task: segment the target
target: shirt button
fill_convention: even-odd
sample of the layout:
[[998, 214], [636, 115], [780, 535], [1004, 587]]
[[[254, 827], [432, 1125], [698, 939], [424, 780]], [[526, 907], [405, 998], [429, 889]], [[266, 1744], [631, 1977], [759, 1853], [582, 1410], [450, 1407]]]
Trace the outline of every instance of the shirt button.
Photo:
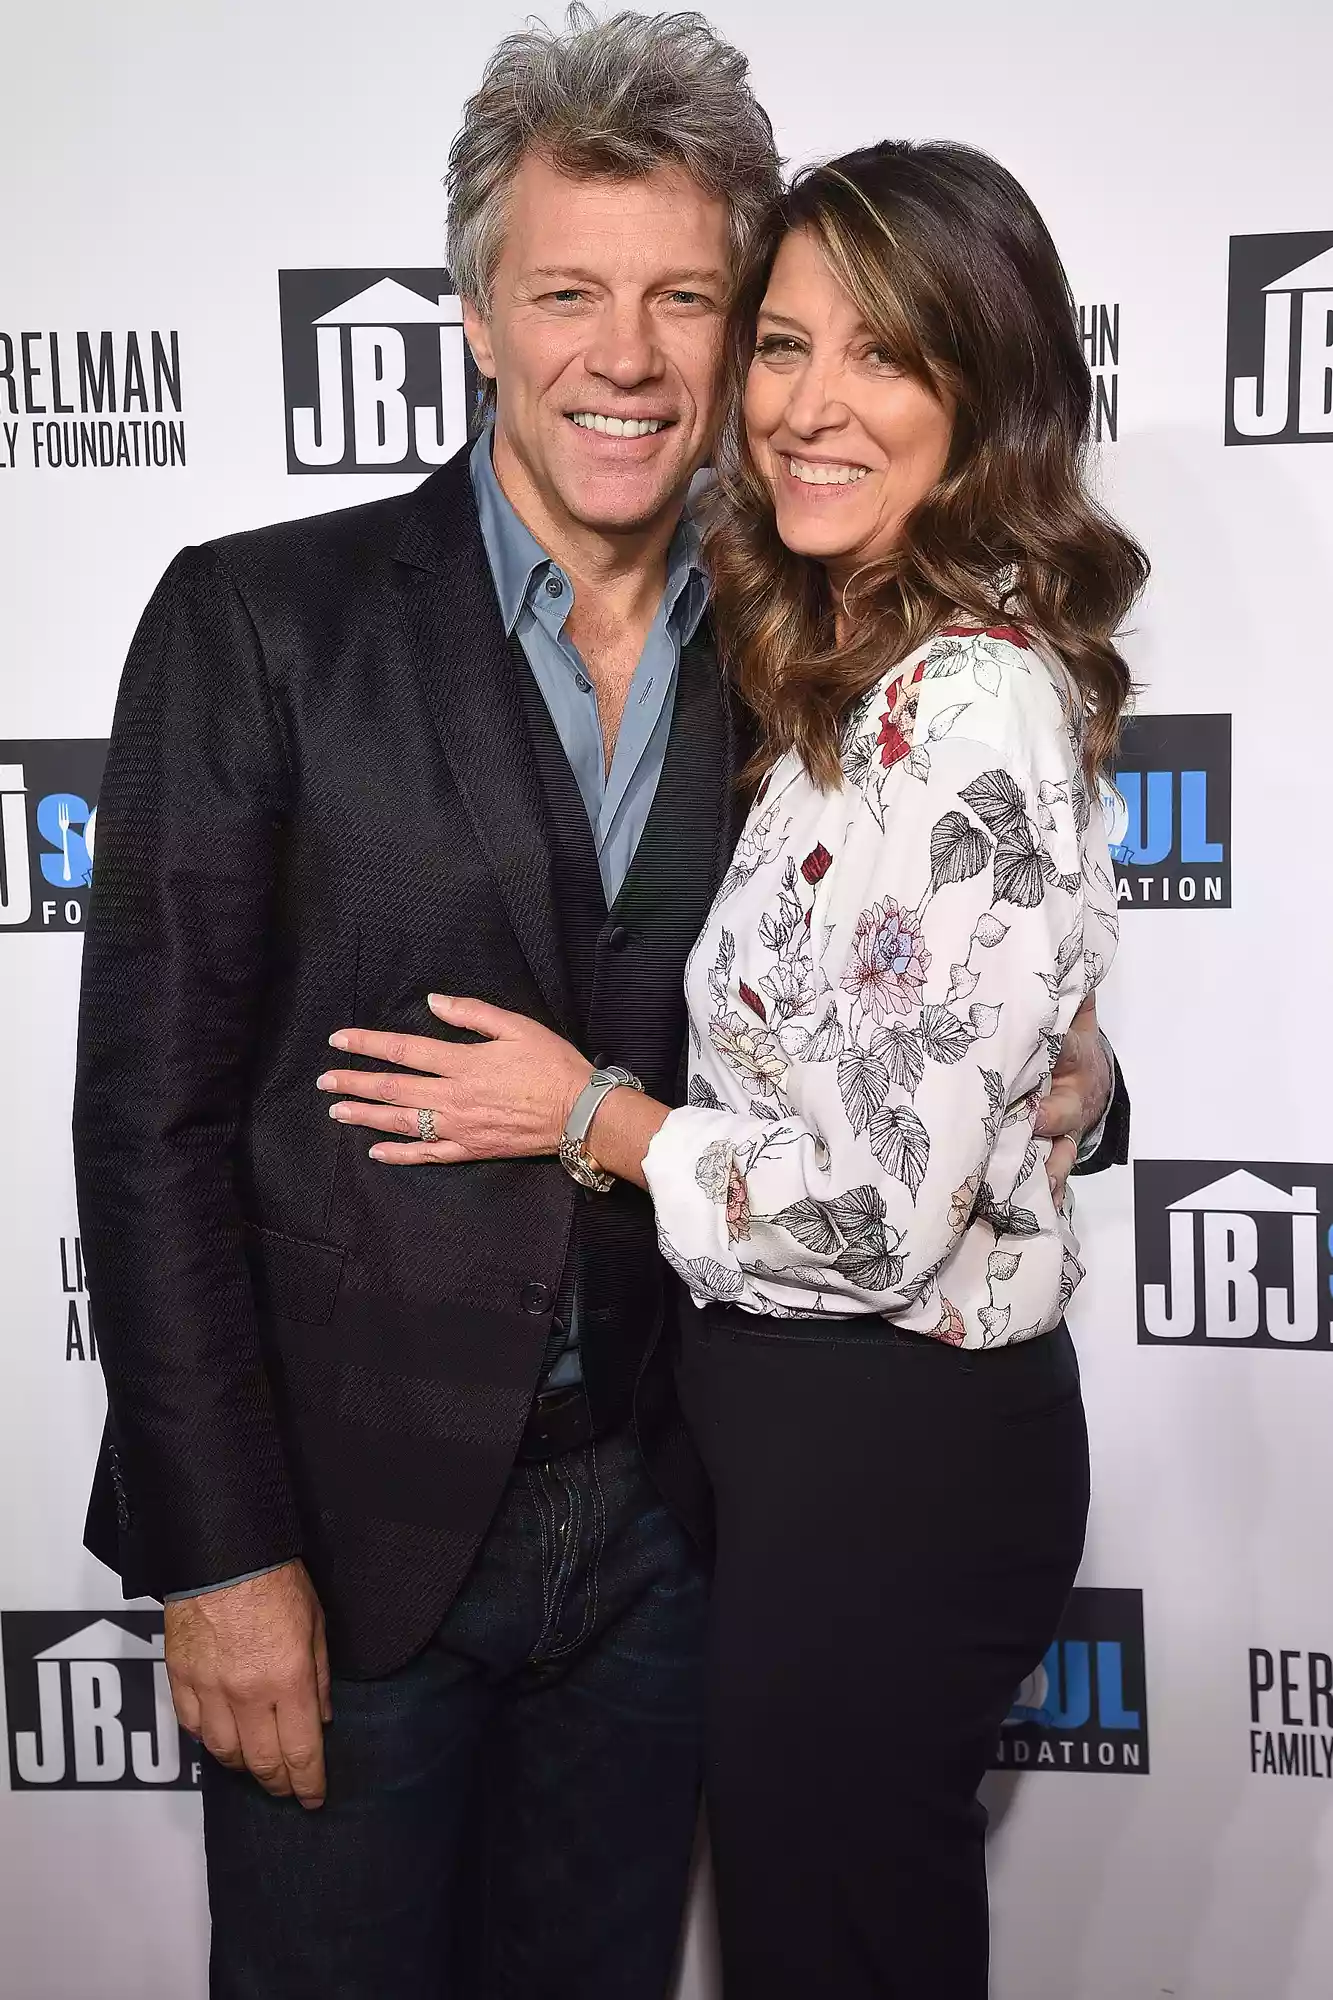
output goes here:
[[547, 1313], [552, 1307], [554, 1302], [552, 1290], [546, 1285], [534, 1282], [524, 1285], [520, 1293], [519, 1301], [521, 1309], [526, 1313], [537, 1315]]
[[579, 690], [586, 694], [592, 692], [592, 684], [586, 676], [581, 673], [576, 675], [576, 684]]
[[563, 587], [562, 579], [558, 575], [550, 574], [546, 577], [545, 588], [548, 595], [556, 597], [561, 594]]
[[617, 924], [611, 930], [608, 936], [607, 942], [610, 949], [617, 952], [625, 951], [630, 942], [630, 933], [624, 925]]

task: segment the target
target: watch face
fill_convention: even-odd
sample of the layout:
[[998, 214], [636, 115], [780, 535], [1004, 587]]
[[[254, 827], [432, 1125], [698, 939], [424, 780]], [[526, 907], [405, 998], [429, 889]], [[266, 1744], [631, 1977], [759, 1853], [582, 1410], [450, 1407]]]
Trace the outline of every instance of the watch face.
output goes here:
[[608, 1192], [613, 1184], [613, 1177], [601, 1170], [591, 1158], [574, 1142], [564, 1138], [561, 1143], [558, 1155], [561, 1163], [570, 1175], [579, 1185], [596, 1192]]

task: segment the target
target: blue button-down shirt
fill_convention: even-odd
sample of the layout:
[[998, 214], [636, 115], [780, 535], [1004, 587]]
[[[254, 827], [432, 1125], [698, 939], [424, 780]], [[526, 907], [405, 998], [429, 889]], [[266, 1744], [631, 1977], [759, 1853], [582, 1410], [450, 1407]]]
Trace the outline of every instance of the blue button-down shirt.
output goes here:
[[587, 810], [608, 905], [613, 903], [628, 872], [660, 779], [672, 718], [681, 649], [692, 638], [705, 609], [709, 588], [699, 563], [699, 532], [688, 514], [683, 516], [668, 551], [665, 589], [631, 681], [609, 772], [595, 689], [576, 648], [565, 629], [574, 602], [568, 575], [549, 557], [513, 509], [494, 472], [489, 428], [473, 448], [470, 465], [481, 530], [506, 633], [517, 635], [549, 711]]
[[[495, 477], [489, 427], [472, 450], [470, 469], [482, 535], [506, 632], [518, 636], [579, 786], [591, 828], [608, 907], [614, 902], [627, 874], [650, 811], [662, 772], [673, 713], [682, 647], [692, 638], [706, 607], [709, 586], [699, 562], [699, 532], [688, 514], [683, 515], [668, 550], [665, 588], [631, 681], [609, 770], [595, 689], [566, 627], [573, 603], [572, 583], [520, 519]], [[568, 1387], [581, 1379], [576, 1309], [574, 1326], [543, 1380], [544, 1389]]]

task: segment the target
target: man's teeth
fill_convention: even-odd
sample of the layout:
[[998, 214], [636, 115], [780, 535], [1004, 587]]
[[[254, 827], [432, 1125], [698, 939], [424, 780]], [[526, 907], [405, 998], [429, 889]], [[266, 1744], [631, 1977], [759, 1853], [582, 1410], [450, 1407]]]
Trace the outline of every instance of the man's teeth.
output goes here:
[[787, 461], [791, 476], [806, 484], [842, 484], [853, 483], [866, 476], [867, 467], [806, 462], [790, 456]]
[[614, 436], [637, 437], [656, 433], [666, 427], [666, 420], [641, 420], [610, 417], [598, 413], [580, 412], [571, 414], [573, 422], [583, 428]]

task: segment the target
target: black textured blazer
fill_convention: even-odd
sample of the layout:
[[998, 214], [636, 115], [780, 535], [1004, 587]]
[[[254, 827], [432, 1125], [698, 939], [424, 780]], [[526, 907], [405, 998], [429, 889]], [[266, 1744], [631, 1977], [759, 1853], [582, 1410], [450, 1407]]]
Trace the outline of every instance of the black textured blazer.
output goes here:
[[[139, 625], [120, 690], [100, 803], [96, 881], [85, 940], [74, 1127], [80, 1219], [108, 1391], [108, 1422], [88, 1513], [87, 1546], [120, 1573], [127, 1596], [189, 1590], [302, 1554], [321, 1594], [338, 1671], [384, 1674], [425, 1643], [460, 1585], [505, 1486], [542, 1363], [579, 1193], [553, 1159], [394, 1171], [368, 1161], [364, 1134], [331, 1122], [313, 1079], [329, 1064], [328, 1033], [348, 1024], [439, 1034], [426, 992], [474, 994], [541, 1020], [577, 1041], [591, 1019], [572, 987], [562, 937], [558, 838], [479, 531], [465, 451], [409, 495], [187, 549], [170, 567]], [[666, 1096], [684, 1048], [683, 963], [739, 830], [735, 773], [748, 751], [705, 645], [682, 674], [677, 722], [695, 734], [661, 784], [643, 841], [625, 891], [664, 941], [643, 975], [654, 998], [651, 1046], [632, 1053]], [[707, 1536], [708, 1490], [673, 1396], [670, 1345], [650, 1323], [635, 1326], [634, 1420], [649, 1469], [696, 1534]], [[601, 1269], [645, 1238], [626, 1207], [597, 1208]], [[1098, 1166], [1124, 1154], [1129, 1107], [1120, 1083]], [[680, 882], [674, 927], [660, 885]]]
[[[502, 630], [463, 452], [410, 495], [187, 549], [169, 568], [139, 627], [121, 685], [99, 812], [98, 872], [85, 945], [74, 1129], [80, 1217], [108, 1389], [109, 1419], [88, 1517], [88, 1546], [120, 1572], [127, 1595], [190, 1589], [303, 1554], [324, 1602], [335, 1664], [345, 1673], [383, 1673], [409, 1657], [443, 1617], [503, 1492], [543, 1359], [578, 1191], [553, 1159], [391, 1170], [367, 1160], [365, 1135], [332, 1122], [314, 1080], [329, 1061], [327, 1035], [347, 1023], [438, 1035], [427, 991], [476, 994], [582, 1039], [560, 937], [557, 856], [515, 656]], [[640, 851], [659, 879], [652, 899], [632, 870], [624, 892], [652, 905], [665, 943], [640, 974], [653, 1001], [653, 1046], [628, 1050], [660, 1095], [673, 1096], [684, 1038], [683, 965], [734, 843], [738, 746], [710, 648], [683, 660], [676, 723], [696, 736], [669, 756]], [[704, 1498], [662, 1357], [639, 1381], [637, 1413], [644, 1451], [688, 1517]], [[609, 1250], [651, 1263], [651, 1297], [662, 1295], [647, 1198], [628, 1188], [650, 1227], [597, 1210]], [[625, 1398], [657, 1332], [640, 1313]]]

